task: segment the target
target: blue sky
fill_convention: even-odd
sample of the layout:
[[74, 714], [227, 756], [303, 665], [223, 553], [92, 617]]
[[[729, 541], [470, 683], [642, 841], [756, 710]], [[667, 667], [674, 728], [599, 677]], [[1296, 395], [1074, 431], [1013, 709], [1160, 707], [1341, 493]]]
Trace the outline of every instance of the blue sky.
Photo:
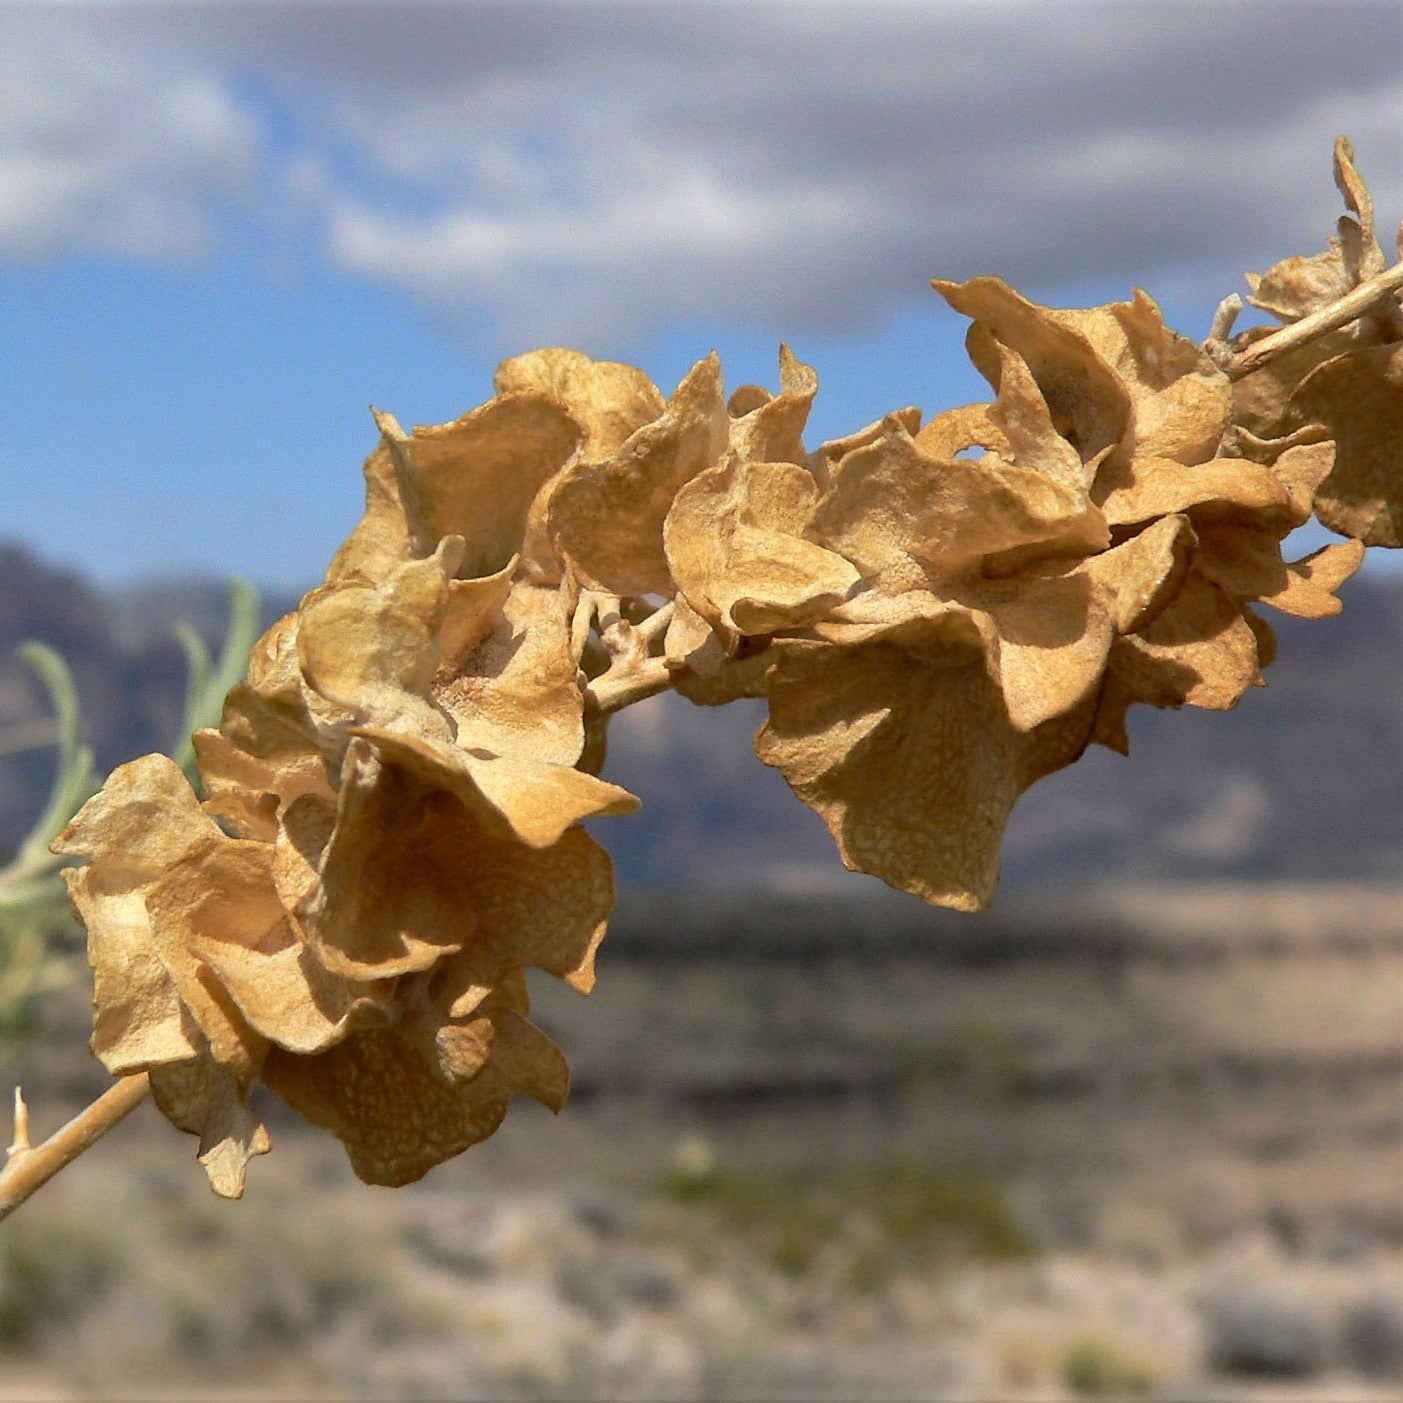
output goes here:
[[271, 588], [309, 588], [360, 511], [360, 463], [374, 441], [371, 402], [407, 423], [449, 420], [486, 399], [498, 359], [561, 342], [644, 366], [665, 391], [714, 346], [731, 383], [772, 382], [781, 338], [821, 374], [811, 444], [911, 402], [930, 412], [985, 396], [962, 354], [963, 325], [927, 287], [929, 277], [1000, 273], [1037, 299], [1070, 306], [1150, 290], [1180, 330], [1201, 338], [1218, 299], [1280, 256], [1321, 248], [1342, 208], [1329, 174], [1333, 137], [1349, 133], [1387, 229], [1403, 209], [1403, 3], [1178, 3], [609, 5], [518, 0], [511, 4], [173, 4], [0, 7], [0, 393], [0, 533], [105, 582], [181, 572], [242, 573]]

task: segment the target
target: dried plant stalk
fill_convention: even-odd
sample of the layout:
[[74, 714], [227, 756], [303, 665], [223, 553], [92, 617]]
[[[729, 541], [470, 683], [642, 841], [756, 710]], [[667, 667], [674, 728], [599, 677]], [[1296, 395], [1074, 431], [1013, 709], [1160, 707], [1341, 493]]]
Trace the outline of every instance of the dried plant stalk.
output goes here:
[[[6, 1167], [0, 1171], [0, 1220], [6, 1218], [46, 1182], [90, 1147], [147, 1099], [151, 1092], [150, 1080], [145, 1072], [122, 1078], [46, 1140], [35, 1146], [24, 1148], [19, 1144], [24, 1138], [17, 1123], [16, 1146]], [[17, 1110], [23, 1103], [17, 1100]]]
[[1352, 322], [1389, 296], [1403, 290], [1403, 261], [1360, 284], [1334, 302], [1253, 343], [1245, 349], [1222, 357], [1222, 367], [1232, 380], [1242, 379], [1292, 351]]
[[585, 695], [600, 714], [610, 714], [637, 702], [666, 691], [672, 686], [673, 679], [663, 659], [649, 659], [633, 668], [607, 674], [589, 685]]

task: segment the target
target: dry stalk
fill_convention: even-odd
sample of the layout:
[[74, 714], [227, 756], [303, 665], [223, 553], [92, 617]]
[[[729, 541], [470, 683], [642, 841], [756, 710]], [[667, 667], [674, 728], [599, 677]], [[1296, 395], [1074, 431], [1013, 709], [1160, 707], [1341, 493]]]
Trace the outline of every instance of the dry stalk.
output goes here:
[[1241, 379], [1281, 356], [1360, 317], [1374, 305], [1403, 288], [1403, 261], [1361, 283], [1336, 301], [1255, 342], [1240, 352], [1222, 354], [1221, 347], [1216, 358], [1231, 379]]
[[649, 658], [637, 665], [616, 671], [612, 668], [602, 676], [589, 683], [585, 689], [586, 703], [596, 713], [606, 715], [669, 689], [673, 681], [673, 675], [662, 658]]
[[149, 1078], [145, 1072], [122, 1078], [50, 1137], [36, 1146], [28, 1146], [28, 1116], [22, 1098], [17, 1095], [15, 1140], [8, 1163], [0, 1173], [0, 1221], [7, 1217], [40, 1187], [126, 1117], [151, 1094]]
[[[1173, 410], [1175, 441], [1208, 451], [1234, 420], [1232, 394], [1149, 308], [1136, 311], [1135, 353], [1126, 356], [1120, 308], [1099, 309], [1078, 335], [996, 278], [933, 285], [977, 324], [1008, 316], [1047, 349], [1045, 374], [992, 331], [1005, 368], [994, 405], [955, 415], [948, 449], [926, 448], [919, 412], [904, 410], [807, 456], [794, 450], [817, 376], [781, 349], [781, 394], [742, 414], [726, 407], [717, 356], [699, 362], [635, 449], [554, 469], [550, 522], [592, 554], [624, 550], [630, 575], [653, 580], [659, 532], [679, 577], [696, 580], [712, 622], [654, 594], [542, 593], [530, 570], [505, 582], [522, 609], [484, 620], [483, 649], [444, 676], [419, 664], [442, 639], [452, 577], [478, 521], [479, 450], [497, 461], [499, 420], [467, 415], [453, 431], [466, 479], [423, 519], [444, 528], [432, 558], [421, 558], [417, 491], [437, 492], [437, 468], [413, 458], [419, 439], [379, 416], [400, 482], [394, 510], [372, 506], [297, 616], [296, 685], [375, 718], [389, 697], [404, 723], [326, 728], [308, 703], [288, 711], [282, 662], [252, 670], [219, 733], [250, 776], [230, 780], [230, 815], [299, 802], [312, 773], [369, 751], [395, 776], [338, 798], [334, 825], [309, 824], [315, 887], [291, 901], [279, 880], [274, 838], [230, 839], [202, 806], [182, 761], [152, 754], [130, 762], [63, 828], [90, 789], [87, 754], [65, 730], [72, 763], [28, 851], [51, 877], [59, 861], [84, 860], [67, 878], [86, 925], [101, 1003], [93, 1048], [107, 1063], [160, 1066], [200, 1013], [163, 965], [168, 938], [195, 959], [203, 941], [241, 940], [223, 914], [247, 890], [303, 941], [293, 962], [244, 947], [219, 978], [221, 1021], [282, 1049], [259, 1073], [288, 1105], [343, 1140], [363, 1181], [402, 1185], [489, 1135], [517, 1092], [559, 1110], [569, 1086], [563, 1054], [519, 1014], [511, 980], [533, 963], [582, 988], [614, 891], [607, 853], [574, 839], [582, 819], [631, 810], [635, 797], [599, 778], [606, 716], [677, 686], [707, 705], [755, 693], [755, 675], [792, 647], [793, 668], [773, 668], [756, 752], [828, 826], [844, 863], [938, 906], [979, 911], [994, 898], [1003, 818], [1028, 783], [1078, 760], [1093, 721], [1081, 704], [1096, 698], [1101, 743], [1122, 749], [1130, 704], [1232, 706], [1248, 685], [1260, 636], [1246, 607], [1257, 600], [1306, 617], [1326, 617], [1397, 498], [1368, 453], [1309, 454], [1290, 480], [1350, 542], [1264, 570], [1292, 522], [1256, 476], [1207, 470], [1187, 498], [1176, 475], [1205, 465], [1157, 455], [1132, 430], [1141, 403]], [[1213, 550], [1234, 579], [1232, 627], [1199, 648], [1198, 604], [1183, 585], [1196, 536], [1182, 507], [1126, 514], [1134, 541], [1088, 543], [1101, 458], [1086, 466], [1056, 421], [1066, 387], [1102, 386], [1144, 481], [1146, 502], [1198, 502], [1228, 523]], [[230, 1089], [242, 1086], [242, 1061], [221, 1062], [212, 1027], [206, 1055], [189, 1060], [191, 1114], [171, 1117], [212, 1147], [199, 1157], [220, 1196], [238, 1197], [248, 1158], [270, 1148], [267, 1131]], [[48, 1140], [32, 1146], [22, 1097], [0, 1186], [0, 1220], [152, 1094], [146, 1073], [123, 1078]], [[411, 906], [416, 930], [455, 929], [480, 895], [499, 911], [508, 880], [523, 944], [496, 944], [458, 969], [429, 934], [363, 960], [335, 918], [318, 928], [309, 915], [353, 909], [378, 923]], [[1236, 350], [1228, 341], [1241, 299], [1220, 304], [1207, 353], [1234, 380], [1386, 304], [1403, 288], [1403, 261], [1317, 311]], [[538, 723], [558, 735], [563, 669], [517, 647], [523, 627], [565, 628], [586, 709], [588, 751], [575, 768], [519, 755], [522, 734]], [[599, 409], [662, 404], [643, 373], [558, 348], [525, 359], [543, 381], [596, 387], [567, 409], [583, 442]], [[1164, 644], [1166, 669], [1198, 677], [1205, 692], [1135, 680], [1103, 718], [1100, 700], [1117, 634], [1133, 637], [1161, 615], [1194, 644]], [[484, 699], [471, 763], [444, 738], [445, 707], [466, 696]], [[780, 627], [747, 639], [714, 615], [743, 600], [775, 600]], [[995, 479], [952, 444], [986, 448], [989, 425], [1012, 424], [1010, 474]], [[492, 540], [525, 540], [516, 495], [484, 494]], [[1075, 596], [1023, 554], [1030, 539], [1055, 556], [1083, 557]], [[539, 417], [517, 421], [523, 461], [559, 450], [559, 432]], [[430, 842], [400, 821], [412, 797], [430, 815], [451, 795], [459, 807]], [[489, 875], [465, 875], [463, 858], [481, 834], [505, 855]], [[1394, 439], [1393, 405], [1368, 401], [1359, 436]], [[201, 644], [189, 642], [192, 674], [213, 699], [232, 678], [212, 675]], [[1324, 472], [1356, 477], [1362, 506], [1316, 491]], [[998, 576], [969, 603], [958, 583], [974, 562]], [[1076, 490], [1028, 469], [1072, 455]], [[365, 1028], [350, 1016], [372, 985], [386, 1021]], [[559, 959], [534, 940], [537, 913], [562, 929]], [[1372, 228], [1341, 142], [1341, 190]], [[62, 713], [70, 690], [56, 657], [40, 655]], [[269, 661], [292, 639], [282, 620], [259, 646]], [[431, 970], [445, 997], [429, 1011], [417, 975]], [[126, 839], [137, 822], [153, 830], [134, 864]], [[147, 927], [132, 921], [116, 890], [145, 903]], [[483, 576], [466, 601], [473, 611], [495, 586]], [[925, 505], [936, 472], [954, 495]], [[1165, 368], [1192, 390], [1166, 398]], [[1049, 642], [1028, 648], [1030, 610]], [[1324, 432], [1308, 426], [1291, 436], [1296, 447]]]

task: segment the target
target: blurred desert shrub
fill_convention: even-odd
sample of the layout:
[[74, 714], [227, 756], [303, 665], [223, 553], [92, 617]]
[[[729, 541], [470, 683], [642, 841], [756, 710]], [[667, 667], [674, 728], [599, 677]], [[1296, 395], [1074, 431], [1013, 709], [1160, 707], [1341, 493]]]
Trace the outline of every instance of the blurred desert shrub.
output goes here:
[[948, 1261], [1019, 1258], [1030, 1254], [1035, 1246], [1016, 1218], [1001, 1186], [991, 1179], [937, 1170], [919, 1161], [895, 1157], [858, 1165], [804, 1171], [673, 1164], [659, 1178], [661, 1200], [682, 1211], [681, 1227], [695, 1231], [698, 1251], [705, 1255], [718, 1240], [739, 1241], [760, 1252], [778, 1271], [795, 1278], [820, 1269], [834, 1275], [842, 1288], [860, 1293], [880, 1290], [897, 1270], [925, 1270]]
[[1329, 1330], [1321, 1307], [1307, 1299], [1284, 1296], [1266, 1287], [1241, 1291], [1223, 1290], [1208, 1296], [1202, 1304], [1209, 1366], [1214, 1372], [1232, 1376], [1287, 1380], [1309, 1378], [1324, 1370], [1329, 1353]]
[[104, 1229], [99, 1220], [38, 1213], [20, 1219], [0, 1237], [0, 1348], [34, 1346], [45, 1332], [61, 1329], [100, 1302], [120, 1274], [123, 1260], [123, 1244]]
[[1156, 1368], [1127, 1346], [1097, 1335], [1084, 1335], [1067, 1344], [1061, 1360], [1060, 1372], [1062, 1384], [1073, 1394], [1080, 1397], [1134, 1398], [1148, 1395], [1159, 1383]]
[[0, 1233], [0, 1379], [6, 1352], [17, 1355], [60, 1348], [74, 1379], [98, 1381], [110, 1366], [140, 1373], [143, 1360], [245, 1360], [255, 1351], [295, 1351], [342, 1326], [378, 1339], [425, 1329], [423, 1302], [397, 1275], [388, 1231], [371, 1222], [348, 1234], [342, 1213], [309, 1211], [269, 1192], [253, 1195], [256, 1211], [232, 1219], [215, 1204], [166, 1190], [158, 1174], [137, 1174], [130, 1202], [115, 1203], [100, 1181], [81, 1181], [35, 1203]]
[[[20, 645], [16, 654], [45, 687], [51, 713], [51, 724], [21, 724], [0, 732], [0, 752], [9, 749], [53, 747], [53, 775], [47, 800], [9, 862], [0, 871], [0, 1051], [37, 1032], [43, 995], [74, 980], [80, 972], [84, 935], [73, 915], [60, 871], [66, 862], [50, 853], [50, 844], [98, 785], [92, 747], [82, 738], [88, 729], [72, 673], [61, 651], [33, 640]], [[213, 657], [200, 634], [188, 624], [178, 623], [172, 629], [186, 660], [186, 685], [181, 719], [170, 740], [170, 753], [188, 774], [195, 774], [191, 731], [218, 720], [225, 694], [244, 673], [259, 621], [259, 597], [250, 585], [237, 580], [230, 583], [228, 620], [221, 651]]]

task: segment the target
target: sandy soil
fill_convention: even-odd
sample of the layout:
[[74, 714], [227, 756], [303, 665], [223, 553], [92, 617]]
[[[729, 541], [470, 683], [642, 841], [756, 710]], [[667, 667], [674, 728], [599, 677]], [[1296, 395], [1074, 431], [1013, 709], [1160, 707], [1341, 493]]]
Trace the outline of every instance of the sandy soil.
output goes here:
[[[1403, 1399], [1403, 893], [1357, 887], [1346, 891], [1134, 891], [1046, 909], [1046, 939], [994, 943], [980, 956], [966, 943], [820, 939], [790, 947], [765, 930], [683, 951], [624, 939], [590, 1001], [543, 990], [538, 1016], [572, 1055], [576, 1096], [561, 1118], [521, 1103], [495, 1140], [403, 1191], [371, 1190], [353, 1180], [338, 1147], [269, 1110], [278, 1148], [255, 1165], [245, 1201], [223, 1205], [205, 1191], [189, 1143], [146, 1107], [0, 1229], [0, 1400], [140, 1398], [1041, 1399], [1106, 1396], [1193, 1400]], [[38, 1128], [103, 1081], [73, 1052], [34, 1049], [11, 1065], [30, 1087]], [[82, 1021], [81, 999], [52, 1011], [55, 1034]]]

